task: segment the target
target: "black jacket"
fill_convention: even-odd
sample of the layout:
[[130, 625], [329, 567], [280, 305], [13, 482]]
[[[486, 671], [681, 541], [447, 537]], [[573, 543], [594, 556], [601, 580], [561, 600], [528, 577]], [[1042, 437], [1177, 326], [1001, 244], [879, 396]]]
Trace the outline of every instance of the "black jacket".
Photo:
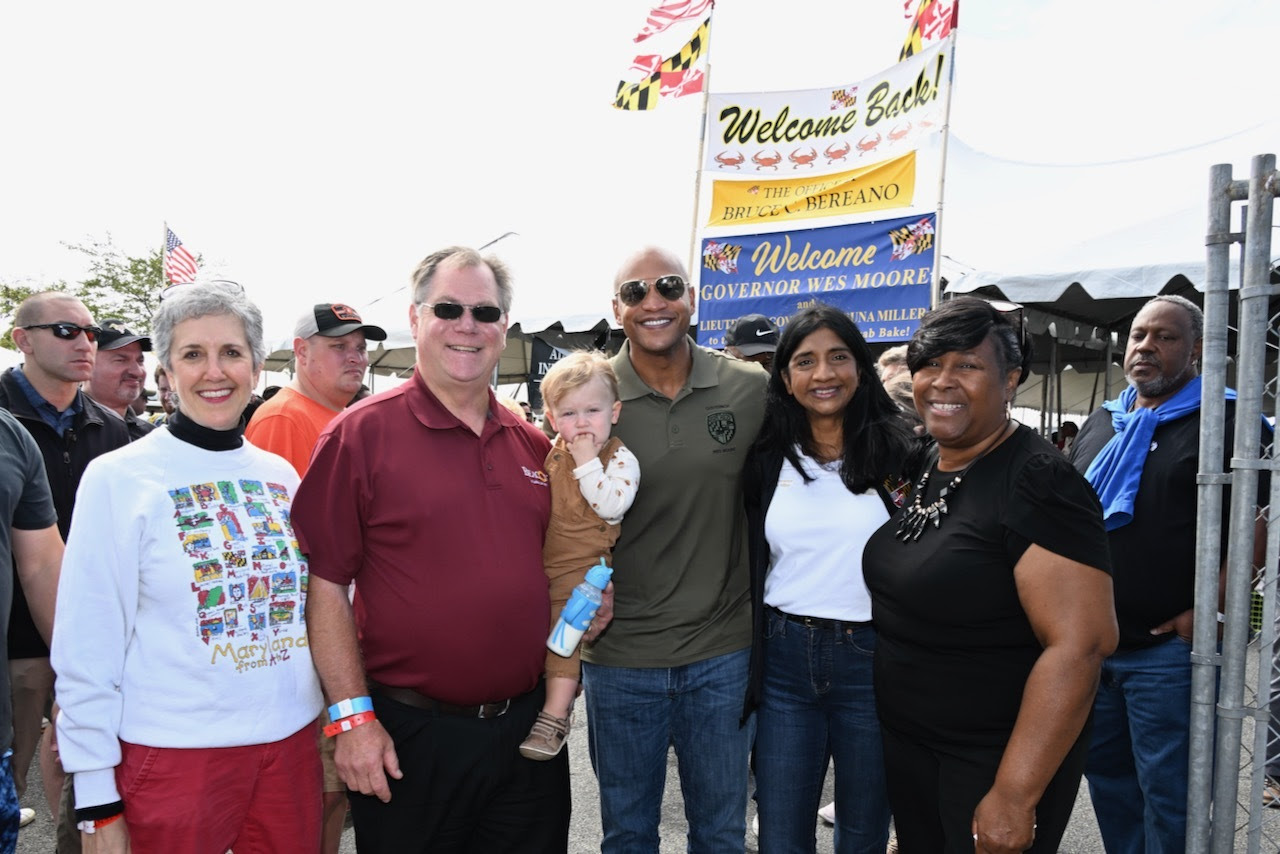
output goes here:
[[[765, 520], [780, 477], [781, 468], [786, 462], [782, 449], [766, 449], [757, 445], [751, 449], [744, 464], [743, 475], [743, 492], [748, 525], [750, 584], [752, 612], [752, 639], [747, 690], [744, 700], [743, 721], [758, 707], [763, 685], [764, 595], [765, 579], [769, 569], [770, 547], [765, 535]], [[875, 488], [891, 517], [898, 509], [892, 496], [882, 483]], [[914, 459], [907, 464], [910, 471], [903, 475], [910, 481], [920, 459]], [[919, 458], [927, 456], [927, 446], [922, 442]]]
[[[125, 423], [104, 410], [81, 391], [77, 393], [82, 406], [71, 427], [61, 437], [36, 413], [13, 374], [19, 368], [11, 368], [0, 375], [0, 407], [9, 410], [33, 437], [42, 454], [57, 516], [60, 535], [66, 540], [78, 485], [88, 463], [97, 456], [127, 445], [130, 439]], [[15, 570], [13, 603], [8, 628], [8, 652], [10, 658], [47, 657], [50, 652], [35, 628]]]

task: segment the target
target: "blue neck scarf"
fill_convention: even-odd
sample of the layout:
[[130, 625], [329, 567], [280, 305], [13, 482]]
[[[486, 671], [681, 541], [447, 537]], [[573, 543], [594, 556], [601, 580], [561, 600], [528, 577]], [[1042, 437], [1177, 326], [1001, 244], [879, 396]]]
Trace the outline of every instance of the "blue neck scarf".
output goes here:
[[[1158, 424], [1178, 419], [1199, 410], [1201, 401], [1201, 378], [1197, 375], [1171, 397], [1155, 408], [1135, 407], [1137, 392], [1132, 386], [1127, 387], [1117, 399], [1105, 402], [1102, 407], [1111, 413], [1114, 435], [1088, 466], [1085, 477], [1094, 488], [1102, 504], [1106, 530], [1112, 531], [1133, 521], [1134, 502], [1154, 432]], [[1226, 389], [1226, 399], [1234, 400], [1237, 394], [1231, 389]]]

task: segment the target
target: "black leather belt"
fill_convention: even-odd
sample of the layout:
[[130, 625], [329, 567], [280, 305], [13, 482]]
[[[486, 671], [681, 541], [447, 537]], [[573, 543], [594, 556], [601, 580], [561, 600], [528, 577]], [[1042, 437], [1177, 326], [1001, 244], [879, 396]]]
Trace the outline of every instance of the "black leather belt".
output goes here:
[[412, 689], [388, 686], [369, 679], [370, 691], [397, 702], [416, 708], [450, 716], [484, 719], [496, 718], [506, 714], [515, 698], [502, 701], [463, 706], [451, 704], [428, 697]]
[[822, 629], [838, 631], [844, 628], [859, 628], [873, 625], [870, 621], [861, 622], [857, 621], [846, 621], [833, 619], [794, 615], [784, 612], [773, 606], [766, 606], [767, 609], [790, 622], [798, 624], [811, 629]]

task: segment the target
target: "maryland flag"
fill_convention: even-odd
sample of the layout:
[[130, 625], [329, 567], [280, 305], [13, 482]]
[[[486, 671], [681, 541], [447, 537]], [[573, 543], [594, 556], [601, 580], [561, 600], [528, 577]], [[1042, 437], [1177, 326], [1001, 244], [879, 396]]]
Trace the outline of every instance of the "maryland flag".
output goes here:
[[[924, 45], [946, 37], [957, 26], [959, 0], [919, 0], [905, 41], [900, 53], [898, 61], [902, 61], [922, 51]], [[906, 9], [911, 5], [909, 0]]]
[[660, 95], [676, 97], [702, 91], [703, 79], [701, 73], [692, 68], [699, 60], [708, 43], [710, 18], [703, 22], [690, 40], [678, 52], [664, 60], [649, 74], [648, 78], [638, 83], [619, 82], [614, 103], [615, 108], [626, 110], [649, 110], [655, 108]]

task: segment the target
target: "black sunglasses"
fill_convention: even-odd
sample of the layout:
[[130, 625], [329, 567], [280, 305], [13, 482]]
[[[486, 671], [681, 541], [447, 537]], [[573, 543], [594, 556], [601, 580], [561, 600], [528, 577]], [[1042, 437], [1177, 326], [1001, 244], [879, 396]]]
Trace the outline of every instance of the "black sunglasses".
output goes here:
[[1012, 302], [1001, 300], [988, 300], [988, 304], [996, 311], [1002, 314], [1017, 312], [1017, 325], [1019, 332], [1019, 346], [1025, 348], [1026, 336], [1026, 328], [1024, 306]]
[[1029, 344], [1024, 305], [1002, 300], [988, 300], [988, 304], [998, 313], [1007, 314], [1017, 311], [1018, 341], [1022, 359], [1019, 384], [1025, 381], [1030, 371], [1030, 357]]
[[[618, 287], [617, 296], [626, 306], [635, 306], [640, 304], [647, 296], [650, 286], [646, 281], [638, 279], [624, 282]], [[683, 295], [686, 287], [686, 281], [679, 275], [667, 275], [655, 279], [653, 285], [661, 296], [668, 301], [675, 301]]]
[[499, 306], [483, 305], [468, 305], [446, 302], [432, 304], [422, 303], [423, 307], [430, 308], [436, 317], [443, 320], [455, 320], [461, 318], [465, 309], [470, 311], [473, 318], [476, 322], [489, 324], [498, 322], [503, 317], [503, 311]]
[[34, 324], [21, 327], [23, 329], [50, 329], [56, 337], [65, 340], [74, 340], [83, 332], [91, 343], [95, 341], [102, 331], [101, 327], [92, 325], [82, 326], [68, 322]]

